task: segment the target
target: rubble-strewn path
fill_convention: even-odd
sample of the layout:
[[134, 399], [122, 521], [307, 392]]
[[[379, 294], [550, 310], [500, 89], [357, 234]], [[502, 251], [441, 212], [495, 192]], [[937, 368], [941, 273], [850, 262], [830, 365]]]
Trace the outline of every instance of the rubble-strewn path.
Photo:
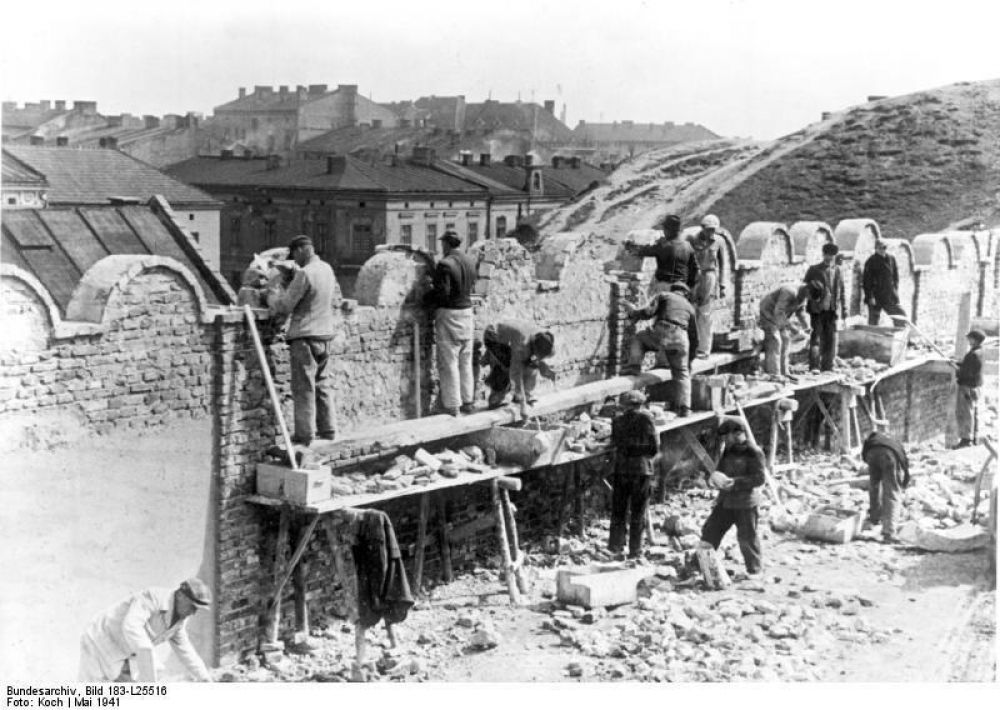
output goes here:
[[[559, 604], [555, 599], [555, 568], [609, 558], [604, 550], [608, 520], [596, 520], [583, 538], [565, 539], [567, 551], [562, 555], [528, 554], [534, 586], [523, 608], [511, 609], [497, 569], [499, 560], [431, 591], [399, 629], [400, 647], [389, 652], [382, 629], [371, 630], [369, 680], [494, 681], [624, 680], [675, 681], [777, 680], [788, 681], [995, 681], [995, 592], [989, 590], [983, 550], [956, 554], [926, 553], [900, 545], [884, 545], [875, 530], [847, 545], [807, 541], [791, 533], [775, 533], [762, 525], [767, 567], [762, 580], [746, 580], [733, 531], [721, 550], [736, 585], [725, 591], [708, 591], [685, 562], [686, 550], [698, 537], [668, 538], [661, 530], [647, 560], [658, 574], [641, 585], [637, 604], [591, 610]], [[951, 452], [927, 446], [911, 448], [914, 477], [903, 518], [929, 520], [941, 528], [968, 521], [973, 478], [986, 456], [982, 448]], [[305, 655], [288, 654], [276, 667], [239, 666], [221, 671], [223, 679], [344, 681], [351, 677], [353, 631], [337, 620], [315, 638], [319, 649]], [[798, 494], [803, 511], [827, 501], [864, 510], [868, 493], [848, 486], [824, 486], [823, 482], [844, 476], [849, 461], [816, 452], [806, 458], [804, 483], [786, 478], [782, 486]], [[654, 521], [676, 514], [694, 529], [705, 518], [713, 496], [707, 491], [694, 489], [669, 495], [666, 504], [654, 506]]]

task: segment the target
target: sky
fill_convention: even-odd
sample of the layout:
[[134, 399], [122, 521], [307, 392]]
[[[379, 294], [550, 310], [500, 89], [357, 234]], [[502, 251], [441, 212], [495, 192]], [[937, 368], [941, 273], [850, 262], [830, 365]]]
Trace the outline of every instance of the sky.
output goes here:
[[995, 31], [1000, 24], [1000, 2], [985, 0], [890, 2], [886, 0], [620, 0], [557, 2], [550, 0], [368, 0], [361, 2], [301, 0], [180, 0], [147, 4], [115, 0], [55, 1], [40, 7], [21, 2], [5, 8], [0, 55], [0, 97], [9, 101], [96, 100], [101, 114], [155, 114], [199, 112], [210, 116], [213, 107], [236, 98], [238, 87], [260, 85], [357, 84], [361, 93], [377, 101], [411, 100], [423, 95], [464, 95], [468, 102], [554, 99], [571, 129], [580, 121], [697, 122], [721, 135], [773, 139], [819, 120], [822, 111], [837, 111], [865, 101], [868, 95], [898, 95], [958, 82], [1000, 78]]

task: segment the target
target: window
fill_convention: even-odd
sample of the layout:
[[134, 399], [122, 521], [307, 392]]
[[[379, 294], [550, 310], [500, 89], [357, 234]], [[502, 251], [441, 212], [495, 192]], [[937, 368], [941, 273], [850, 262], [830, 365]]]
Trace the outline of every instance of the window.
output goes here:
[[405, 225], [401, 225], [400, 242], [402, 245], [412, 246], [412, 225], [408, 224], [403, 224]]
[[325, 222], [317, 222], [315, 225], [315, 230], [314, 241], [316, 249], [318, 253], [326, 253], [326, 244], [328, 236], [328, 224]]
[[476, 242], [478, 238], [478, 222], [468, 222], [468, 236], [467, 241], [469, 245], [470, 245]]
[[437, 224], [426, 224], [426, 247], [429, 252], [436, 253], [437, 247]]
[[506, 235], [507, 227], [507, 221], [505, 216], [498, 216], [496, 222], [496, 238], [502, 238]]
[[264, 234], [264, 246], [271, 247], [277, 246], [276, 241], [276, 226], [274, 220], [265, 220], [263, 224]]
[[450, 230], [454, 231], [456, 227], [455, 223], [451, 222], [452, 223], [446, 223], [445, 227], [446, 231]]
[[197, 231], [192, 231], [191, 234], [196, 243], [200, 243], [200, 233]]
[[541, 174], [537, 171], [532, 174], [532, 189], [535, 191], [541, 191]]
[[229, 235], [231, 240], [234, 245], [240, 245], [241, 239], [241, 220], [240, 216], [231, 216], [229, 222]]
[[359, 262], [364, 260], [374, 252], [374, 245], [371, 225], [367, 223], [352, 223], [351, 242], [351, 246], [352, 256], [355, 261]]
[[16, 205], [17, 203], [16, 198], [12, 197], [8, 198], [7, 203], [10, 205]]

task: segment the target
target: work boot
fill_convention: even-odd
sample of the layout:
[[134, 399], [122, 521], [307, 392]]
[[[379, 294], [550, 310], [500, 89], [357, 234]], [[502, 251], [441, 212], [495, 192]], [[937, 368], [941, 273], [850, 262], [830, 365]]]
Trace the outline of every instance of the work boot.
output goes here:
[[963, 438], [952, 448], [957, 449], [968, 447], [972, 445], [971, 440]]
[[447, 407], [443, 409], [443, 413], [448, 414], [454, 417], [460, 417], [460, 407]]
[[475, 404], [471, 403], [467, 403], [460, 406], [460, 412], [464, 414], [473, 414], [476, 410]]
[[677, 412], [678, 418], [685, 418], [691, 415], [691, 408], [686, 406], [679, 406]]

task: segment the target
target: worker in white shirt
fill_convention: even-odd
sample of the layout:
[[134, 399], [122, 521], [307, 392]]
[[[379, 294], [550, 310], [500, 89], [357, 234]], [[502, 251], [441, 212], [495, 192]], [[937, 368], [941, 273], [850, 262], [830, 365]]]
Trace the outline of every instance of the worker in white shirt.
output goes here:
[[147, 683], [156, 682], [158, 677], [154, 653], [155, 646], [168, 641], [192, 679], [211, 682], [212, 678], [205, 664], [191, 643], [186, 630], [186, 620], [201, 608], [207, 608], [211, 603], [211, 594], [207, 585], [198, 578], [190, 578], [173, 590], [161, 587], [152, 587], [132, 594], [94, 619], [81, 637], [80, 682], [102, 682], [131, 681]]

